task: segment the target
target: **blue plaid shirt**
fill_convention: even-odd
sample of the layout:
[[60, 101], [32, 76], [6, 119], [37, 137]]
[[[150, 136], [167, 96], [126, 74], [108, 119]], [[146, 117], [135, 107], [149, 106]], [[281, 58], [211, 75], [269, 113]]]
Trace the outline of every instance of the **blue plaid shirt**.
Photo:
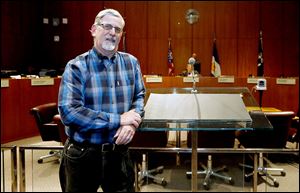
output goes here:
[[62, 120], [66, 127], [66, 133], [72, 139], [78, 142], [88, 142], [94, 144], [113, 143], [113, 137], [120, 126], [120, 115], [132, 109], [142, 115], [144, 106], [145, 88], [139, 63], [135, 57], [127, 53], [121, 52], [117, 52], [110, 60], [101, 54], [94, 48], [74, 59], [69, 61], [66, 66], [61, 80], [58, 99], [58, 109], [61, 116]]

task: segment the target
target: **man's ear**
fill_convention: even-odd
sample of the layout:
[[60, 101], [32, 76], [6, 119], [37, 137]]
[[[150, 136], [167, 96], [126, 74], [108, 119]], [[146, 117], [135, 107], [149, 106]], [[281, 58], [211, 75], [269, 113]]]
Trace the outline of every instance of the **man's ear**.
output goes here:
[[91, 27], [90, 31], [92, 36], [94, 37], [96, 34], [96, 29], [97, 27], [94, 23]]

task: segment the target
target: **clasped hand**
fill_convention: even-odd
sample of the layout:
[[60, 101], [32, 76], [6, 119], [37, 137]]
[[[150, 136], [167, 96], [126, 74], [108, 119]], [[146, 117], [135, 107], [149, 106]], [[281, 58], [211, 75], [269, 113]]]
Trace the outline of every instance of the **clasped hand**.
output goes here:
[[131, 111], [126, 112], [121, 115], [120, 125], [121, 125], [119, 129], [117, 131], [114, 137], [116, 139], [115, 142], [117, 145], [121, 145], [128, 144], [132, 139], [135, 133], [136, 127], [137, 129], [139, 125], [142, 121], [142, 119], [140, 115], [133, 110], [129, 110]]

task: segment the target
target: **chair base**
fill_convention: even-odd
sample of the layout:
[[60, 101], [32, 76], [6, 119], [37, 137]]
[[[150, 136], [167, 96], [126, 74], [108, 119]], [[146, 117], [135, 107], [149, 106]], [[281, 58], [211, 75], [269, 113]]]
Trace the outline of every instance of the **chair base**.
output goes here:
[[155, 182], [159, 183], [164, 186], [168, 185], [167, 184], [167, 181], [162, 177], [158, 177], [153, 174], [161, 173], [163, 172], [164, 166], [160, 166], [156, 168], [149, 170], [148, 169], [147, 165], [146, 156], [145, 154], [141, 155], [143, 156], [142, 165], [140, 171], [138, 173], [138, 183], [141, 184], [141, 182], [146, 182], [150, 179], [155, 181]]
[[59, 151], [50, 151], [48, 155], [41, 156], [38, 160], [38, 163], [43, 163], [44, 159], [51, 158], [52, 157], [56, 157], [59, 161], [61, 157], [61, 153], [63, 152]]
[[[271, 174], [268, 172], [279, 172], [281, 173], [277, 175], [284, 176], [286, 175], [286, 172], [281, 168], [277, 168], [265, 167], [264, 165], [264, 161], [268, 163], [270, 165], [273, 163], [265, 157], [264, 157], [262, 153], [260, 153], [259, 156], [259, 162], [257, 170], [259, 176], [266, 176], [266, 178], [270, 179], [273, 183], [274, 187], [279, 187], [279, 183], [276, 179], [276, 178], [272, 176], [275, 174]], [[249, 181], [251, 177], [252, 176], [253, 176], [254, 171], [253, 171], [249, 173], [244, 175], [245, 179], [245, 181]], [[239, 166], [244, 167], [242, 168], [254, 169], [254, 167], [250, 165], [244, 164], [239, 163]]]
[[[212, 159], [211, 155], [208, 155], [207, 166], [207, 167], [202, 163], [200, 163], [201, 167], [205, 169], [201, 171], [197, 171], [197, 175], [205, 175], [205, 179], [204, 179], [203, 183], [202, 183], [205, 189], [208, 190], [210, 189], [210, 183], [209, 185], [210, 177], [213, 176], [214, 176], [229, 182], [230, 184], [234, 184], [232, 177], [227, 176], [219, 174], [217, 173], [221, 171], [226, 171], [227, 169], [227, 167], [225, 165], [221, 167], [214, 169], [212, 167]], [[191, 179], [192, 172], [190, 171], [189, 170], [186, 174], [187, 178]]]

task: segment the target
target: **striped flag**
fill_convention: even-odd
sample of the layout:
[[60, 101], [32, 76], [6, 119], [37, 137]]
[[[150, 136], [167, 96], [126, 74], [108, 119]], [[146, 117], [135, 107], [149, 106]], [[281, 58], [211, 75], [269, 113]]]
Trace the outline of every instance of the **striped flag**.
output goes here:
[[169, 40], [168, 56], [168, 75], [170, 76], [174, 75], [175, 65], [174, 67], [173, 58], [171, 46], [171, 41]]
[[262, 31], [260, 31], [259, 38], [258, 52], [257, 67], [257, 76], [264, 76], [264, 70], [263, 55], [263, 48], [262, 35]]
[[221, 76], [221, 67], [220, 65], [218, 53], [216, 44], [216, 40], [214, 40], [213, 45], [212, 60], [211, 69], [211, 73], [214, 77], [218, 77]]

